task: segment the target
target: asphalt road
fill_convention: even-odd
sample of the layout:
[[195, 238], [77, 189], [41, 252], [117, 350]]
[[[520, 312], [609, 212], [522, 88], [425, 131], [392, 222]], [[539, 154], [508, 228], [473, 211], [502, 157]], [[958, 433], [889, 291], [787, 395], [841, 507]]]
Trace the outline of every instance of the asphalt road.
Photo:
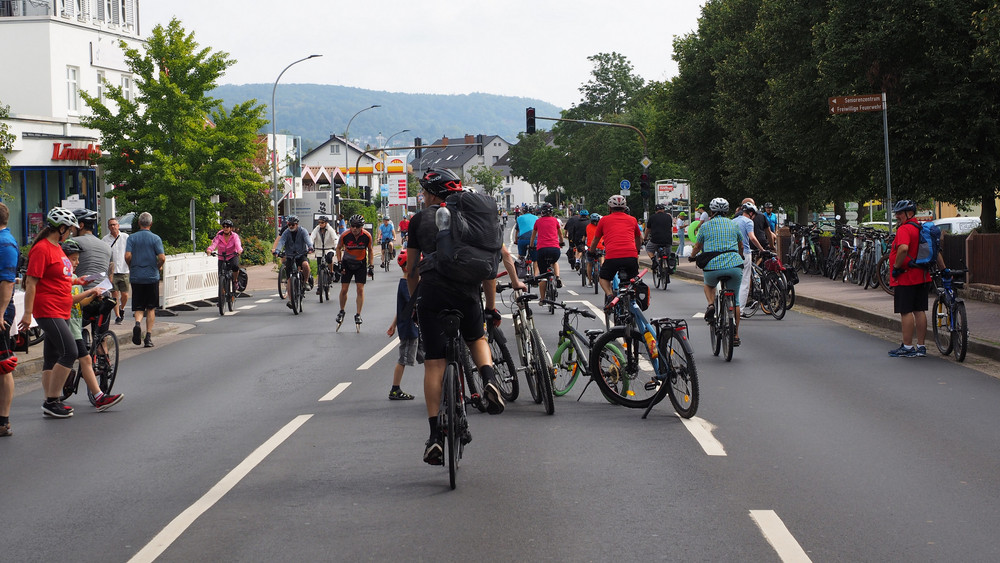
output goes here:
[[[222, 318], [208, 308], [171, 318], [191, 328], [123, 361], [116, 390], [127, 394], [122, 404], [100, 415], [76, 399], [77, 415], [67, 420], [43, 420], [38, 391], [16, 397], [12, 417], [15, 437], [0, 441], [0, 514], [4, 515], [0, 561], [26, 561], [61, 557], [84, 561], [144, 561], [403, 560], [767, 561], [811, 559], [815, 561], [997, 561], [1000, 481], [1000, 381], [941, 358], [893, 359], [885, 355], [892, 343], [792, 309], [782, 322], [759, 316], [745, 322], [733, 363], [711, 356], [703, 320], [704, 298], [698, 285], [677, 281], [665, 292], [653, 289], [652, 315], [688, 318], [701, 384], [699, 415], [686, 425], [663, 403], [644, 421], [640, 411], [611, 406], [592, 388], [576, 401], [583, 383], [558, 401], [550, 418], [524, 394], [500, 416], [470, 413], [473, 441], [460, 468], [458, 490], [449, 490], [447, 470], [420, 462], [427, 427], [419, 368], [408, 368], [402, 386], [418, 400], [394, 403], [386, 399], [396, 352], [393, 347], [367, 369], [360, 369], [394, 340], [384, 335], [394, 309], [398, 269], [371, 282], [360, 335], [349, 321], [334, 334], [336, 307], [309, 296], [304, 314], [296, 317], [268, 290], [239, 301], [240, 313]], [[551, 350], [555, 348], [558, 317], [539, 312], [535, 319]], [[574, 296], [580, 282], [568, 275], [561, 299], [599, 302], [591, 291]]]

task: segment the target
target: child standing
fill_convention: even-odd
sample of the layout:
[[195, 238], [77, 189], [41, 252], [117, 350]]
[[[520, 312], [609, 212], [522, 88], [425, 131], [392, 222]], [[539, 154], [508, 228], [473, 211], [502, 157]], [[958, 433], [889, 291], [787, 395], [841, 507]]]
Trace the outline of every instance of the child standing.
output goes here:
[[401, 380], [405, 366], [413, 366], [416, 362], [423, 363], [423, 356], [419, 343], [419, 333], [411, 315], [403, 315], [403, 311], [407, 308], [410, 297], [406, 280], [408, 268], [407, 252], [404, 248], [399, 254], [397, 260], [402, 272], [397, 291], [397, 308], [396, 315], [387, 331], [387, 335], [391, 337], [397, 331], [400, 342], [398, 362], [394, 370], [392, 386], [389, 395], [389, 400], [410, 400], [415, 399], [413, 395], [403, 392], [400, 387]]

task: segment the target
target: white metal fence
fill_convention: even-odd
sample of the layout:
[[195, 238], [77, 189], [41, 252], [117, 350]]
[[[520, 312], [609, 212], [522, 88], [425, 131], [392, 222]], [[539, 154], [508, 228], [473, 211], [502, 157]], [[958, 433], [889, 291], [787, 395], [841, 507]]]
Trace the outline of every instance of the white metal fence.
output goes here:
[[163, 283], [160, 298], [160, 307], [164, 308], [190, 302], [209, 299], [218, 296], [218, 258], [201, 253], [186, 253], [167, 256], [163, 268]]

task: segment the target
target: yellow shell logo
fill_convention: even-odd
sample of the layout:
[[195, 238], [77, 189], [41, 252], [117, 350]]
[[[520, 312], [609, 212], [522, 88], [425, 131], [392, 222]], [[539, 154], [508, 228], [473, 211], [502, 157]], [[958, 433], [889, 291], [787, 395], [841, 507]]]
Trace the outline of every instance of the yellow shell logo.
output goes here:
[[383, 166], [381, 162], [376, 162], [374, 167], [377, 172], [383, 172]]

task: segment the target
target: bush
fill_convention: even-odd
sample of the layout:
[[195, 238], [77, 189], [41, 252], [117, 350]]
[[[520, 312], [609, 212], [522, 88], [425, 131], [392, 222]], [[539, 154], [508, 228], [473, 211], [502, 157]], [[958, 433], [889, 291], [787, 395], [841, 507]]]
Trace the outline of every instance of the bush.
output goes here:
[[241, 257], [241, 265], [247, 266], [252, 265], [263, 265], [271, 262], [271, 244], [259, 238], [251, 236], [242, 239], [243, 253]]

